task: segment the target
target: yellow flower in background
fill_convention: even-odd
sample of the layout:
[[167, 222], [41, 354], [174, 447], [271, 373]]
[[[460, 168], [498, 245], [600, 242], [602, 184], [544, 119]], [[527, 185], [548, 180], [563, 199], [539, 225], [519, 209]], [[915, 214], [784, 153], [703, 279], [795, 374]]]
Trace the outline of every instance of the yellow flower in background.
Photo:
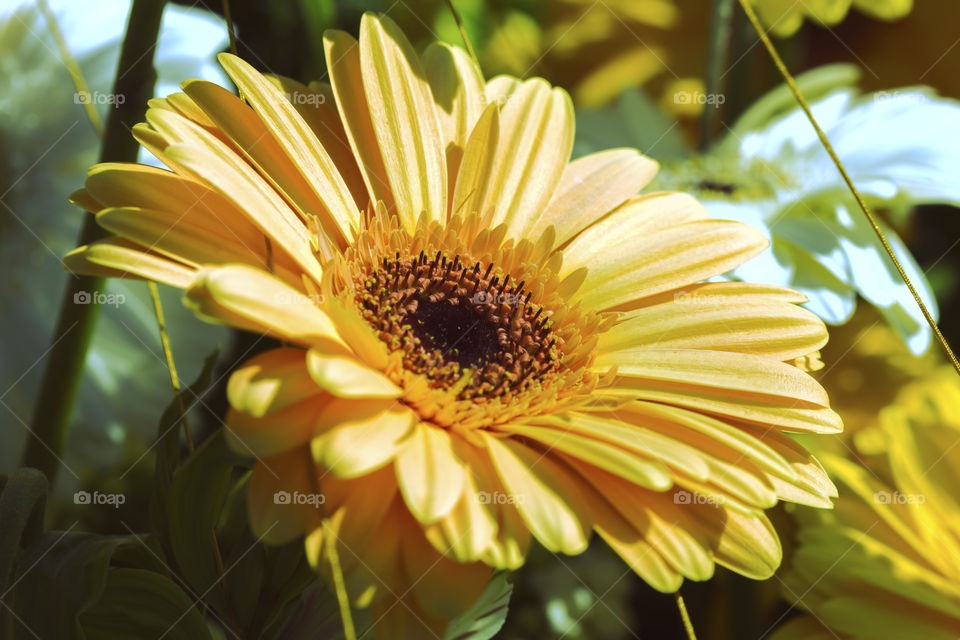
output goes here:
[[836, 25], [844, 19], [851, 8], [878, 19], [890, 21], [899, 19], [909, 14], [913, 6], [913, 0], [751, 0], [761, 20], [770, 27], [775, 35], [785, 37], [792, 35], [800, 28], [805, 18], [817, 23], [828, 26]]
[[785, 579], [784, 596], [812, 613], [790, 621], [772, 637], [776, 640], [814, 640], [833, 638], [844, 640], [901, 640], [909, 637], [930, 640], [952, 640], [960, 636], [960, 503], [957, 492], [960, 463], [960, 381], [951, 366], [945, 366], [906, 387], [880, 415], [880, 428], [884, 437], [885, 461], [868, 469], [835, 455], [823, 458], [841, 491], [834, 512], [797, 512], [803, 522], [798, 537], [799, 545]]
[[615, 149], [569, 161], [575, 127], [570, 97], [541, 79], [495, 78], [487, 83], [463, 50], [435, 43], [419, 57], [392, 21], [366, 14], [357, 40], [340, 31], [327, 32], [325, 43], [331, 86], [266, 77], [230, 54], [220, 59], [246, 101], [209, 82], [189, 80], [182, 93], [156, 100], [134, 135], [172, 170], [125, 164], [97, 165], [73, 199], [116, 236], [73, 251], [64, 261], [72, 271], [151, 279], [186, 289], [186, 301], [200, 316], [284, 341], [242, 365], [229, 380], [228, 438], [236, 450], [258, 456], [247, 496], [256, 533], [278, 543], [306, 535], [308, 556], [323, 569], [319, 503], [337, 535], [351, 596], [397, 632], [423, 638], [422, 624], [435, 631], [471, 604], [493, 569], [518, 568], [534, 538], [553, 553], [580, 554], [595, 530], [649, 585], [669, 593], [685, 578], [705, 581], [718, 563], [751, 578], [768, 578], [780, 562], [780, 544], [763, 511], [781, 499], [826, 508], [837, 493], [818, 463], [787, 432], [836, 433], [842, 427], [821, 386], [805, 371], [828, 338], [822, 321], [796, 305], [805, 299], [789, 289], [734, 282], [704, 283], [759, 253], [767, 244], [757, 230], [739, 223], [710, 219], [694, 199], [678, 193], [635, 194], [653, 177], [657, 164], [631, 149]]

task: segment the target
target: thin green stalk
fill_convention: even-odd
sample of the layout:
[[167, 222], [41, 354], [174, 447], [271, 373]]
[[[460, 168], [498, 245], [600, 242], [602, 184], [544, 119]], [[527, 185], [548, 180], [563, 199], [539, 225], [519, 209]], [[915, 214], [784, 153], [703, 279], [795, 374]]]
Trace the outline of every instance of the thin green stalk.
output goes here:
[[[715, 96], [722, 92], [723, 83], [722, 79], [728, 58], [732, 31], [734, 0], [714, 0], [711, 15], [711, 22], [704, 76], [705, 80], [705, 91], [707, 96]], [[706, 150], [713, 137], [716, 119], [719, 109], [705, 103], [701, 118], [699, 136], [699, 147], [701, 151]]]
[[324, 536], [324, 546], [331, 571], [340, 611], [345, 640], [356, 640], [356, 634], [351, 612], [349, 599], [341, 566], [336, 548], [338, 540], [336, 535], [328, 520], [324, 519], [322, 524]]
[[446, 0], [446, 3], [453, 17], [458, 28], [467, 50], [470, 56], [479, 70], [480, 66], [480, 62], [470, 40], [458, 11], [451, 0]]
[[683, 599], [678, 589], [674, 594], [679, 612], [683, 623], [686, 634], [689, 640], [696, 640], [696, 636], [692, 622], [690, 618]]
[[823, 130], [819, 125], [793, 77], [787, 68], [760, 22], [748, 0], [739, 0], [740, 4], [795, 98], [816, 132], [821, 143], [840, 173], [847, 186], [878, 238], [881, 244], [910, 292], [941, 347], [959, 375], [960, 363], [933, 318], [891, 247], [883, 231], [850, 177]]
[[[77, 304], [81, 301], [91, 299], [103, 289], [104, 277], [78, 276], [70, 279], [63, 297], [51, 348], [31, 425], [32, 437], [28, 442], [22, 461], [23, 465], [37, 468], [53, 481], [70, 427], [70, 421], [99, 311], [98, 304]], [[133, 0], [113, 91], [114, 96], [124, 96], [109, 112], [100, 157], [100, 161], [135, 161], [139, 145], [130, 134], [131, 127], [144, 118], [146, 104], [152, 93], [156, 76], [153, 66], [153, 56], [165, 0]], [[103, 237], [103, 232], [95, 223], [93, 216], [86, 216], [79, 238], [79, 244], [87, 244]]]

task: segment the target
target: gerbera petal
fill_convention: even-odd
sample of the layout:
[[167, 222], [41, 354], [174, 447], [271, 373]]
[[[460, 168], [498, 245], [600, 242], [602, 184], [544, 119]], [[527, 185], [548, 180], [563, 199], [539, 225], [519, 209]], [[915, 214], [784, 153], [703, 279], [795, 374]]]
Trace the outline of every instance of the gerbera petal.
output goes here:
[[151, 252], [144, 247], [120, 238], [110, 238], [76, 248], [65, 256], [63, 260], [64, 268], [73, 273], [95, 275], [110, 277], [132, 277], [151, 280], [180, 288], [186, 288], [195, 280], [197, 269]]
[[583, 474], [597, 489], [600, 495], [616, 498], [610, 501], [611, 505], [674, 569], [686, 577], [695, 580], [707, 580], [714, 574], [713, 554], [706, 539], [699, 535], [698, 527], [691, 527], [690, 505], [678, 503], [673, 492], [657, 493], [639, 489], [612, 475], [596, 469], [589, 469]]
[[456, 179], [451, 206], [451, 214], [468, 216], [481, 212], [492, 176], [493, 163], [496, 156], [499, 136], [499, 111], [497, 105], [490, 105], [484, 111], [468, 136]]
[[485, 553], [493, 544], [497, 531], [496, 515], [488, 493], [482, 494], [487, 488], [482, 483], [483, 474], [477, 470], [483, 466], [480, 453], [473, 446], [457, 436], [452, 436], [454, 453], [462, 462], [467, 472], [464, 476], [464, 487], [459, 499], [451, 511], [437, 522], [425, 528], [427, 538], [437, 550], [451, 556], [460, 562], [472, 562], [482, 560]]
[[319, 425], [317, 416], [331, 401], [330, 395], [318, 394], [259, 417], [231, 408], [226, 417], [225, 435], [228, 445], [239, 454], [263, 457], [276, 455], [309, 442], [317, 431]]
[[[411, 589], [417, 603], [431, 615], [448, 620], [465, 612], [482, 594], [492, 572], [490, 567], [481, 563], [462, 564], [453, 560], [434, 549], [425, 538], [419, 524], [408, 515], [402, 529], [396, 533], [404, 541], [403, 566], [411, 584]], [[424, 635], [414, 637], [430, 637]]]
[[516, 507], [532, 533], [548, 550], [572, 555], [582, 552], [588, 544], [590, 527], [580, 487], [573, 478], [571, 473], [545, 454], [541, 454], [510, 438], [497, 438], [484, 434], [484, 439], [495, 467], [505, 487], [515, 499]]
[[309, 346], [318, 345], [345, 347], [329, 317], [310, 298], [264, 271], [244, 265], [230, 265], [201, 270], [185, 295], [185, 301], [199, 316], [240, 328]]
[[372, 202], [381, 201], [390, 209], [394, 203], [386, 170], [372, 122], [370, 108], [361, 80], [361, 57], [357, 40], [345, 32], [327, 29], [324, 34], [324, 46], [328, 71], [339, 114]]
[[463, 49], [442, 43], [432, 43], [424, 52], [422, 58], [423, 67], [433, 96], [445, 149], [448, 174], [448, 185], [454, 184], [468, 137], [486, 104], [483, 79], [477, 66]]
[[[810, 354], [822, 348], [827, 342], [827, 331], [822, 321], [810, 312], [794, 304], [773, 300], [765, 296], [754, 296], [750, 300], [738, 295], [736, 283], [716, 283], [715, 295], [708, 296], [682, 291], [674, 295], [674, 299], [634, 310], [625, 314], [622, 321], [600, 336], [597, 349], [607, 352], [643, 345], [659, 349], [701, 349], [747, 353], [785, 361]], [[724, 284], [735, 285], [731, 291], [738, 300], [729, 302], [722, 297]]]
[[232, 373], [227, 385], [227, 397], [232, 407], [254, 417], [260, 417], [283, 409], [302, 400], [319, 394], [320, 390], [308, 373], [306, 365], [306, 350], [294, 348], [278, 348], [261, 353], [245, 362]]
[[[278, 89], [244, 61], [228, 53], [220, 53], [218, 59], [277, 142], [324, 205], [345, 239], [350, 240], [359, 221], [359, 214], [352, 196], [344, 181], [329, 155], [303, 119]], [[226, 100], [212, 102], [219, 107], [236, 103]], [[184, 89], [190, 94], [192, 85], [187, 84]], [[288, 174], [289, 172], [270, 173], [275, 176]]]
[[682, 574], [669, 564], [646, 539], [644, 535], [635, 528], [618, 512], [613, 508], [608, 499], [600, 495], [589, 503], [595, 530], [600, 536], [647, 584], [661, 592], [670, 593], [677, 591], [683, 580]]
[[579, 298], [586, 308], [608, 309], [721, 274], [763, 250], [768, 242], [761, 233], [744, 224], [715, 220], [689, 222], [654, 231], [644, 228], [645, 219], [652, 216], [670, 218], [679, 207], [688, 206], [700, 207], [691, 198], [677, 194], [672, 194], [643, 200], [622, 208], [576, 237], [564, 251], [564, 262], [561, 277], [585, 265], [589, 265]]
[[[134, 207], [108, 207], [97, 213], [97, 223], [103, 228], [192, 266], [240, 263], [267, 269], [268, 262], [262, 237], [254, 247], [246, 247], [233, 237], [220, 234], [224, 229], [213, 229], [181, 214]], [[284, 278], [296, 282], [300, 279], [284, 268]]]
[[365, 211], [370, 202], [370, 196], [365, 184], [364, 179], [351, 148], [348, 136], [338, 113], [332, 87], [328, 83], [312, 82], [307, 86], [288, 78], [274, 75], [266, 76], [267, 80], [279, 87], [315, 135], [337, 169], [354, 198], [356, 211]]
[[233, 203], [251, 216], [251, 220], [275, 245], [275, 249], [287, 252], [303, 271], [311, 276], [315, 281], [319, 281], [321, 274], [319, 263], [311, 250], [309, 237], [306, 227], [296, 218], [282, 199], [251, 167], [224, 148], [217, 152], [205, 147], [177, 144], [172, 144], [165, 149], [166, 155], [213, 186]]
[[625, 450], [590, 437], [585, 437], [570, 430], [562, 430], [543, 427], [511, 426], [510, 432], [541, 442], [550, 450], [554, 449], [609, 471], [637, 485], [658, 490], [665, 490], [672, 486], [672, 478], [668, 470], [658, 462], [645, 459]]
[[558, 245], [563, 245], [572, 237], [614, 209], [628, 198], [636, 193], [652, 179], [658, 166], [656, 162], [631, 149], [613, 149], [584, 156], [570, 163], [563, 172], [558, 190], [544, 214], [532, 220], [527, 230], [528, 234], [535, 237], [552, 224], [556, 229]]
[[454, 453], [452, 439], [448, 431], [420, 422], [397, 456], [396, 467], [398, 484], [411, 513], [422, 523], [429, 524], [448, 514], [463, 494], [466, 470]]
[[424, 212], [430, 220], [444, 220], [447, 206], [447, 176], [443, 142], [433, 101], [419, 60], [406, 37], [391, 19], [367, 13], [362, 17], [360, 31], [360, 59], [363, 70], [362, 80], [373, 128], [377, 138], [385, 170], [394, 198], [397, 214], [408, 232], [412, 232], [420, 215]]
[[706, 509], [699, 509], [694, 511], [703, 526], [715, 532], [717, 543], [714, 549], [714, 555], [716, 562], [747, 577], [759, 580], [769, 579], [774, 573], [782, 560], [782, 548], [775, 531], [766, 516], [761, 513], [748, 515], [722, 505], [703, 505]]
[[298, 447], [277, 455], [256, 461], [247, 485], [247, 501], [250, 526], [254, 536], [269, 544], [285, 544], [316, 528], [321, 523], [317, 500], [296, 501], [292, 498], [295, 493], [312, 496], [316, 493], [316, 485], [312, 477], [315, 473], [308, 447]]
[[568, 95], [561, 90], [553, 89], [542, 79], [531, 79], [518, 86], [501, 109], [500, 136], [493, 173], [483, 210], [490, 211], [489, 227], [506, 222], [511, 236], [519, 237], [530, 222], [544, 211], [558, 185], [572, 150], [574, 125], [572, 104]]
[[751, 355], [697, 350], [671, 351], [639, 348], [601, 355], [598, 359], [599, 367], [617, 367], [618, 380], [611, 391], [627, 393], [633, 397], [683, 406], [709, 413], [716, 413], [755, 422], [772, 424], [795, 430], [819, 433], [834, 433], [843, 429], [839, 417], [830, 410], [825, 392], [809, 375], [793, 366]]
[[313, 456], [319, 466], [342, 478], [352, 478], [369, 473], [390, 462], [404, 446], [408, 438], [413, 434], [416, 423], [415, 415], [403, 405], [391, 399], [368, 399], [360, 400], [337, 398], [327, 405], [317, 419], [327, 430], [316, 437], [312, 443]]
[[351, 398], [397, 398], [402, 391], [383, 374], [360, 363], [353, 354], [336, 354], [326, 353], [316, 350], [310, 350], [307, 355], [306, 364], [309, 374], [317, 385], [332, 394], [340, 397]]

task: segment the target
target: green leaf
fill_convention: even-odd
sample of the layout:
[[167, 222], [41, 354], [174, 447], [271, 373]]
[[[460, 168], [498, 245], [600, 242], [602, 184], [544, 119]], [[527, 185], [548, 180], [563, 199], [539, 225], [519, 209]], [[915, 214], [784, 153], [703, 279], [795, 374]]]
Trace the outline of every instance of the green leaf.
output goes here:
[[180, 435], [182, 430], [180, 406], [181, 402], [187, 411], [195, 404], [198, 398], [210, 386], [213, 371], [219, 352], [218, 347], [206, 357], [200, 374], [188, 388], [181, 390], [179, 402], [175, 396], [165, 409], [158, 424], [157, 439], [160, 445], [157, 449], [155, 468], [156, 477], [155, 488], [157, 492], [158, 502], [162, 503], [174, 472], [179, 463]]
[[0, 494], [0, 570], [0, 592], [5, 592], [9, 583], [10, 575], [20, 551], [21, 547], [30, 545], [33, 540], [39, 536], [43, 528], [43, 520], [48, 483], [44, 475], [36, 469], [25, 468], [17, 470], [6, 482]]
[[451, 621], [444, 635], [442, 640], [491, 640], [505, 623], [508, 611], [508, 605], [514, 586], [507, 581], [508, 574], [504, 572], [495, 574], [477, 601], [468, 611]]
[[207, 625], [196, 604], [169, 578], [146, 570], [122, 568], [111, 568], [108, 573], [107, 580], [101, 600], [81, 616], [82, 627], [92, 640], [129, 640], [133, 638], [163, 638], [167, 640], [202, 640], [211, 638]]
[[228, 496], [218, 529], [218, 537], [224, 564], [232, 568], [226, 578], [229, 600], [239, 629], [245, 631], [248, 637], [269, 637], [263, 630], [276, 627], [303, 593], [317, 578], [306, 560], [302, 540], [297, 540], [282, 546], [258, 544], [249, 527], [245, 499], [249, 472], [237, 482]]
[[[734, 125], [728, 138], [733, 138], [738, 146], [741, 137], [753, 130], [762, 129], [774, 119], [799, 108], [795, 99], [787, 84], [781, 84], [758, 99], [741, 115]], [[819, 67], [798, 75], [795, 80], [807, 102], [812, 103], [836, 90], [854, 88], [860, 77], [860, 71], [854, 64], [837, 63]]]
[[214, 550], [214, 532], [231, 485], [231, 473], [242, 460], [227, 447], [222, 432], [218, 431], [195, 450], [173, 476], [166, 502], [167, 535], [170, 551], [181, 576], [195, 593], [205, 594], [204, 599], [219, 611], [224, 611], [226, 603], [222, 596], [222, 588], [216, 585], [220, 578]]
[[40, 638], [44, 640], [82, 640], [86, 638], [79, 623], [79, 616], [99, 599], [106, 583], [110, 560], [116, 550], [124, 544], [136, 544], [128, 538], [75, 532], [47, 532], [27, 549], [18, 563], [18, 571], [12, 596], [13, 617], [17, 631], [13, 638]]

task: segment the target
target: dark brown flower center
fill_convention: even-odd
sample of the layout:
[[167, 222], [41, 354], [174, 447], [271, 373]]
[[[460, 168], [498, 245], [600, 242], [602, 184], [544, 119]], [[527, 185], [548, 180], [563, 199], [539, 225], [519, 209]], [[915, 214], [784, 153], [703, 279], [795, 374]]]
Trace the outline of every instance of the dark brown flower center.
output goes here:
[[451, 260], [439, 250], [432, 259], [422, 252], [417, 256], [384, 258], [376, 269], [368, 271], [357, 290], [356, 299], [362, 314], [392, 351], [404, 351], [403, 363], [406, 369], [424, 375], [434, 388], [452, 388], [460, 399], [501, 396], [518, 393], [558, 369], [562, 355], [544, 309], [533, 302], [524, 282], [511, 282], [509, 275], [499, 274], [492, 264], [465, 264], [457, 255]]

